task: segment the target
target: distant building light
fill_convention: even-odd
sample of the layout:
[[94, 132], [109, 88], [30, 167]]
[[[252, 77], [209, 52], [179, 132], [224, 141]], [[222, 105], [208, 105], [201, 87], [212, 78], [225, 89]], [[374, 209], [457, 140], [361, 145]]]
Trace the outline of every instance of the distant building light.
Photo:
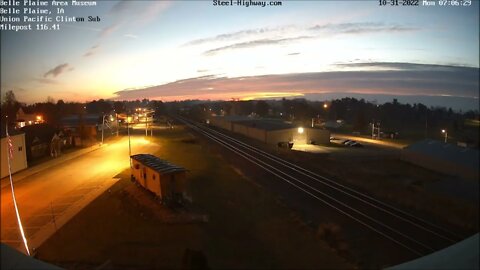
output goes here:
[[42, 120], [42, 116], [38, 115], [37, 114], [36, 118], [39, 122], [40, 121]]

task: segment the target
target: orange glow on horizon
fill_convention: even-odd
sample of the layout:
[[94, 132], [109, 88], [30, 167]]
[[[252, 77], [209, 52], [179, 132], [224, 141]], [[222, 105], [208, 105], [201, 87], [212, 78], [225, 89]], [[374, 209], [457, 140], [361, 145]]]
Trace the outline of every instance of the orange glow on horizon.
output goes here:
[[303, 93], [285, 92], [261, 92], [259, 93], [239, 98], [240, 100], [245, 101], [259, 99], [279, 98], [288, 97], [297, 97], [304, 96], [304, 94]]

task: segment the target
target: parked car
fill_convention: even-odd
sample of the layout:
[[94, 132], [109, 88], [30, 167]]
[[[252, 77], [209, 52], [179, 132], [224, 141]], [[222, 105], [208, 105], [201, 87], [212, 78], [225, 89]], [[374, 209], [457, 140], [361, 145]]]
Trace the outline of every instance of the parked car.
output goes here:
[[352, 142], [354, 141], [351, 140], [346, 140], [342, 142], [342, 144], [347, 145]]
[[350, 146], [352, 146], [352, 144], [356, 144], [357, 142], [352, 140], [352, 141], [346, 143], [345, 145]]
[[347, 146], [354, 147], [363, 147], [363, 145], [357, 142], [352, 142], [354, 143], [351, 143]]

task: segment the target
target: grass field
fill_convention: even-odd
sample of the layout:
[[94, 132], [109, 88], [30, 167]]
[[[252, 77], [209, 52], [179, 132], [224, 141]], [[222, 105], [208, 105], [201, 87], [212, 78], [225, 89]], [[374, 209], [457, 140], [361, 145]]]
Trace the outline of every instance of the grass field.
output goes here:
[[[130, 177], [129, 170], [119, 175], [120, 181], [83, 210], [37, 250], [38, 258], [72, 269], [86, 269], [103, 264], [106, 269], [117, 268], [130, 269], [181, 268], [187, 249], [198, 251], [204, 254], [210, 268], [260, 269], [258, 268], [311, 269], [354, 268], [347, 263], [321, 239], [322, 236], [301, 222], [298, 216], [282, 204], [272, 195], [243, 177], [219, 156], [210, 152], [197, 142], [194, 136], [182, 129], [160, 131], [153, 140], [161, 146], [157, 156], [188, 169], [188, 192], [193, 201], [187, 212], [208, 216], [208, 222], [186, 222], [168, 223], [159, 213], [163, 212], [172, 214], [170, 210], [156, 204], [151, 196], [129, 181]], [[145, 207], [145, 202], [151, 202], [152, 206]], [[137, 201], [141, 196], [142, 204]]]
[[478, 202], [471, 202], [431, 191], [426, 187], [433, 183], [444, 180], [456, 180], [449, 176], [445, 175], [403, 162], [397, 157], [377, 157], [368, 156], [363, 157], [352, 155], [324, 156], [307, 153], [296, 152], [287, 157], [296, 163], [301, 164], [330, 176], [387, 202], [404, 207], [419, 215], [429, 217], [441, 224], [449, 224], [468, 233], [476, 232], [479, 224], [478, 207]]
[[[341, 151], [324, 154], [311, 153], [300, 151], [293, 151], [263, 144], [258, 141], [233, 133], [229, 134], [259, 148], [273, 153], [287, 160], [325, 176], [329, 177], [365, 193], [372, 195], [376, 198], [402, 208], [413, 214], [426, 218], [440, 225], [452, 226], [461, 231], [466, 237], [477, 232], [479, 224], [479, 208], [478, 201], [463, 200], [456, 196], [451, 196], [447, 194], [433, 191], [428, 187], [438, 182], [447, 181], [454, 185], [466, 180], [462, 180], [413, 165], [400, 160], [400, 149], [389, 150], [367, 147], [358, 149], [340, 146], [336, 146]], [[333, 142], [329, 147], [335, 149]]]

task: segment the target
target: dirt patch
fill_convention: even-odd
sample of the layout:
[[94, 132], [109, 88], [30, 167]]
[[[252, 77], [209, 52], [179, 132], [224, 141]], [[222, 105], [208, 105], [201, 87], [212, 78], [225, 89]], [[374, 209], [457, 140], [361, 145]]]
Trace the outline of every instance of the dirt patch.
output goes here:
[[122, 203], [128, 205], [132, 205], [137, 209], [142, 209], [139, 215], [147, 219], [154, 219], [165, 224], [180, 224], [199, 223], [208, 222], [208, 215], [199, 213], [194, 213], [189, 204], [187, 204], [180, 206], [168, 206], [161, 203], [161, 201], [157, 200], [153, 194], [142, 187], [139, 184], [129, 185], [119, 193], [123, 196]]
[[352, 257], [349, 251], [349, 246], [346, 240], [343, 232], [340, 226], [334, 223], [329, 222], [323, 223], [318, 226], [317, 236], [324, 241], [334, 250], [341, 256], [347, 258], [351, 258]]

